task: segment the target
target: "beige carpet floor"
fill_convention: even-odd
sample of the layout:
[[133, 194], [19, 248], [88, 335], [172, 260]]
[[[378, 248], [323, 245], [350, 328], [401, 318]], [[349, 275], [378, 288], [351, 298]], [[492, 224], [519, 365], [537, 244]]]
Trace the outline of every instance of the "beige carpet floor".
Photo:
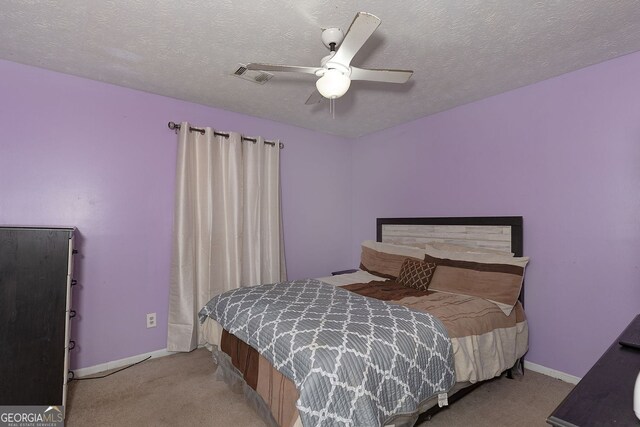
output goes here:
[[[224, 382], [215, 379], [215, 367], [207, 350], [201, 349], [189, 353], [179, 354], [150, 360], [105, 378], [70, 382], [66, 422], [66, 426], [220, 426], [261, 427], [265, 425], [245, 402], [243, 396], [232, 392]], [[483, 385], [464, 398], [434, 416], [430, 421], [424, 423], [419, 427], [463, 426], [544, 426], [546, 418], [572, 389], [572, 385], [528, 370], [524, 376], [519, 376], [512, 380], [501, 378]]]

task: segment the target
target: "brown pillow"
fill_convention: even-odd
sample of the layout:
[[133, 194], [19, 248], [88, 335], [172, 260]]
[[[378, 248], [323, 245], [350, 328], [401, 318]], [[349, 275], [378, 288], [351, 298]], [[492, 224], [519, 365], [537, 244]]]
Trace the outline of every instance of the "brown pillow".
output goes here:
[[427, 291], [432, 277], [436, 267], [435, 263], [420, 261], [408, 258], [403, 262], [397, 281], [400, 284], [404, 286], [414, 288], [420, 290]]
[[478, 297], [491, 301], [501, 308], [506, 315], [510, 314], [518, 299], [523, 281], [524, 273], [528, 258], [524, 257], [520, 258], [516, 257], [505, 259], [498, 263], [455, 260], [438, 258], [426, 255], [425, 262], [435, 263], [437, 267], [430, 285], [430, 290], [460, 294]]
[[414, 259], [421, 262], [424, 256], [424, 251], [416, 248], [409, 248], [376, 242], [365, 241], [362, 246], [360, 269], [364, 270], [377, 276], [393, 279], [397, 278], [400, 272], [404, 260], [408, 258]]

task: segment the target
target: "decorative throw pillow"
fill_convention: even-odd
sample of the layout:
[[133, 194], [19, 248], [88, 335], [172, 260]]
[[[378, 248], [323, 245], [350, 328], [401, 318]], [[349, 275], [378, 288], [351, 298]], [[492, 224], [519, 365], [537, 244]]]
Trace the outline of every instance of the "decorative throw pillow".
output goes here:
[[436, 264], [434, 263], [422, 261], [406, 258], [403, 263], [397, 281], [401, 285], [413, 288], [420, 290], [427, 291], [432, 277], [436, 268]]

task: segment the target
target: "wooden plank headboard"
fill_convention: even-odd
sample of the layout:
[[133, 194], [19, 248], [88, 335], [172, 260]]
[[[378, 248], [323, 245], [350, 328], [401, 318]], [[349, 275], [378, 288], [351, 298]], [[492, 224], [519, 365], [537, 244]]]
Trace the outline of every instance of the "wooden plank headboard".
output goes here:
[[[523, 256], [523, 218], [519, 216], [504, 216], [500, 217], [434, 217], [412, 218], [377, 218], [377, 241], [402, 245], [423, 247], [426, 242], [443, 242], [461, 244], [466, 246], [488, 248], [511, 252], [518, 257]], [[519, 299], [524, 306], [524, 282]]]
[[460, 244], [467, 246], [488, 248], [511, 252], [516, 256], [523, 256], [523, 220], [521, 216], [507, 216], [503, 217], [434, 217], [412, 218], [377, 218], [377, 241], [403, 245], [424, 247], [425, 243], [436, 241]]

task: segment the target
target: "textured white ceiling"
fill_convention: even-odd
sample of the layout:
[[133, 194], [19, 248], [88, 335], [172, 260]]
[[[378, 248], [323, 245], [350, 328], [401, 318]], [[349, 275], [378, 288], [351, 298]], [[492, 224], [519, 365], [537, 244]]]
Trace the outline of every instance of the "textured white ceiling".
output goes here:
[[[287, 123], [319, 131], [351, 137], [363, 135], [635, 51], [640, 50], [640, 2], [636, 0], [471, 0], [340, 1], [136, 0], [3, 0], [0, 4], [0, 58]], [[371, 12], [381, 18], [382, 24], [353, 61], [353, 66], [412, 69], [416, 71], [407, 85], [397, 85], [354, 81], [348, 93], [337, 101], [335, 120], [330, 117], [327, 102], [311, 106], [303, 104], [314, 88], [314, 76], [279, 73], [264, 86], [230, 76], [238, 63], [261, 62], [316, 66], [327, 51], [320, 39], [321, 27], [339, 26], [346, 31], [357, 11]]]

